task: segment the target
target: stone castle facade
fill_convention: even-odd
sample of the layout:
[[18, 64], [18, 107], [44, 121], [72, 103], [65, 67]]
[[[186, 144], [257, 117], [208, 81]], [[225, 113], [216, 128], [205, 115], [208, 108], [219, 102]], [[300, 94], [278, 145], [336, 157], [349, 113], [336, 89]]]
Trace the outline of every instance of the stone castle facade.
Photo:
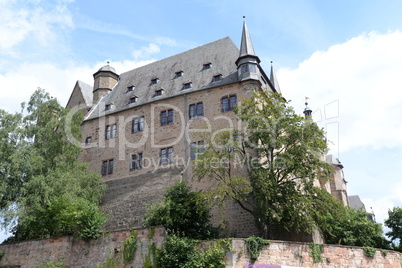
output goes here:
[[[193, 180], [192, 168], [197, 157], [194, 148], [202, 148], [203, 144], [202, 134], [206, 129], [213, 130], [237, 127], [238, 121], [232, 108], [244, 98], [249, 98], [254, 91], [264, 91], [281, 92], [272, 69], [269, 78], [261, 66], [259, 58], [255, 53], [247, 27], [244, 22], [240, 49], [227, 37], [118, 75], [113, 67], [107, 65], [95, 72], [93, 87], [78, 80], [66, 107], [73, 108], [78, 107], [84, 111], [85, 117], [81, 127], [83, 139], [80, 159], [88, 163], [91, 170], [102, 174], [104, 183], [108, 186], [102, 202], [103, 209], [111, 216], [106, 228], [110, 230], [126, 229], [140, 226], [148, 204], [161, 200], [167, 188], [180, 179], [186, 180], [196, 189], [208, 190], [214, 185], [210, 182]], [[223, 220], [227, 223], [227, 235], [235, 237], [246, 237], [256, 232], [252, 217], [234, 203], [228, 202], [223, 209], [214, 212], [214, 222], [218, 223]], [[333, 181], [320, 184], [347, 205], [346, 186], [339, 161], [330, 157], [329, 159], [336, 169]]]

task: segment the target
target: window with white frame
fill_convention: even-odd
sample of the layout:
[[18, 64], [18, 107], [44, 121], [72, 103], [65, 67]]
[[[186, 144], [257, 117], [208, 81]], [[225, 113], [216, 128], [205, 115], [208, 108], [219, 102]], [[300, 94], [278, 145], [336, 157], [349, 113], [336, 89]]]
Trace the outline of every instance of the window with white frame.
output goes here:
[[226, 96], [221, 99], [221, 108], [222, 112], [226, 112], [231, 111], [234, 109], [237, 104], [237, 99], [236, 95], [229, 95], [231, 96]]
[[200, 156], [202, 156], [205, 150], [204, 141], [200, 141], [196, 142], [192, 142], [190, 145], [190, 158], [193, 160], [199, 157]]
[[190, 104], [189, 107], [189, 119], [191, 119], [204, 116], [203, 102], [201, 102], [194, 104]]
[[141, 118], [134, 118], [132, 121], [132, 133], [135, 133], [140, 132], [144, 130], [144, 125], [145, 121], [144, 117], [139, 117]]
[[115, 138], [117, 135], [117, 125], [115, 124], [113, 125], [107, 125], [105, 129], [105, 139], [108, 140], [112, 138]]
[[169, 110], [162, 111], [160, 114], [160, 118], [161, 126], [162, 126], [174, 123], [173, 122], [173, 109], [169, 109]]
[[112, 159], [108, 160], [102, 161], [101, 171], [101, 175], [103, 176], [112, 174], [113, 173], [114, 165], [114, 159]]
[[142, 169], [142, 162], [143, 154], [142, 152], [140, 153], [135, 153], [131, 155], [131, 159], [130, 170], [137, 170]]
[[160, 154], [160, 164], [165, 164], [174, 162], [173, 161], [173, 147], [167, 147], [169, 148], [165, 148], [161, 149]]

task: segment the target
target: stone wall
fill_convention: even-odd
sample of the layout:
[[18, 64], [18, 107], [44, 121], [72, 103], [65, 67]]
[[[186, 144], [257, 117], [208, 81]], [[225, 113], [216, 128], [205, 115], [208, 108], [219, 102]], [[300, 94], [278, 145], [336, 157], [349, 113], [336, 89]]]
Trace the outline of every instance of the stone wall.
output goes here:
[[[165, 240], [165, 233], [163, 227], [156, 227], [154, 231], [145, 228], [136, 229], [138, 249], [133, 263], [124, 264], [123, 255], [124, 241], [131, 235], [129, 231], [119, 231], [106, 233], [98, 239], [85, 242], [81, 239], [72, 237], [64, 237], [30, 241], [0, 245], [0, 251], [4, 254], [0, 262], [0, 267], [40, 267], [47, 263], [61, 262], [70, 267], [143, 267], [144, 261], [149, 252], [149, 247], [153, 242], [159, 248]], [[243, 239], [232, 239], [232, 252], [227, 253], [225, 260], [228, 268], [281, 268], [316, 267], [362, 268], [366, 267], [385, 268], [400, 268], [402, 259], [400, 253], [392, 251], [385, 251], [377, 250], [373, 258], [367, 257], [362, 248], [344, 246], [324, 245], [321, 262], [315, 263], [311, 255], [311, 249], [308, 243], [287, 242], [279, 241], [271, 241], [270, 245], [264, 247], [258, 259], [252, 264]]]
[[245, 246], [244, 240], [238, 239], [233, 239], [232, 244], [233, 252], [227, 254], [227, 267], [240, 268], [288, 268], [311, 267], [328, 267], [351, 268], [400, 268], [402, 259], [400, 253], [393, 251], [385, 251], [377, 250], [373, 258], [367, 257], [362, 248], [357, 247], [330, 245], [325, 245], [321, 255], [322, 261], [316, 263], [311, 256], [312, 251], [309, 243], [303, 243], [280, 241], [271, 241], [270, 245], [264, 247], [254, 264], [250, 263], [250, 258]]
[[80, 267], [84, 268], [95, 267], [142, 267], [145, 257], [148, 253], [148, 245], [155, 243], [157, 247], [161, 246], [165, 239], [164, 227], [156, 227], [153, 231], [146, 228], [136, 229], [137, 235], [137, 248], [134, 262], [130, 264], [125, 265], [123, 259], [123, 251], [125, 239], [131, 236], [130, 231], [121, 231], [105, 233], [99, 238], [95, 240], [85, 241], [81, 239], [70, 236], [39, 240], [31, 240], [23, 242], [6, 244], [0, 245], [0, 251], [4, 254], [0, 262], [0, 268], [11, 267], [19, 267], [23, 268], [34, 267], [43, 267], [43, 264], [60, 262], [70, 267]]

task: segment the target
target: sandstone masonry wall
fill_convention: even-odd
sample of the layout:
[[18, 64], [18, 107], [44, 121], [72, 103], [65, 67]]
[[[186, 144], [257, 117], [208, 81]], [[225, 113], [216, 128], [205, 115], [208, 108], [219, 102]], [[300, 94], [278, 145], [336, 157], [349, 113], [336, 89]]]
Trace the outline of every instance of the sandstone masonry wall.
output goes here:
[[[144, 228], [137, 229], [137, 249], [135, 259], [133, 263], [125, 265], [122, 258], [125, 239], [130, 236], [130, 231], [119, 231], [107, 233], [95, 240], [85, 241], [79, 238], [66, 237], [38, 240], [32, 240], [23, 242], [0, 245], [0, 251], [4, 254], [0, 262], [0, 268], [11, 267], [39, 267], [44, 264], [59, 261], [70, 267], [101, 267], [101, 265], [110, 264], [106, 267], [143, 267], [145, 258], [149, 253], [149, 246], [153, 243], [160, 248], [165, 240], [165, 230], [161, 227], [157, 227], [153, 230]], [[366, 257], [362, 248], [356, 247], [329, 245], [324, 246], [322, 256], [323, 262], [315, 263], [311, 255], [311, 249], [308, 243], [303, 243], [279, 241], [271, 241], [270, 245], [264, 247], [259, 257], [254, 264], [252, 264], [243, 239], [232, 239], [232, 252], [227, 253], [225, 260], [228, 268], [285, 268], [310, 267], [371, 268], [400, 268], [402, 259], [400, 253], [388, 250], [385, 255], [378, 249], [373, 258]]]

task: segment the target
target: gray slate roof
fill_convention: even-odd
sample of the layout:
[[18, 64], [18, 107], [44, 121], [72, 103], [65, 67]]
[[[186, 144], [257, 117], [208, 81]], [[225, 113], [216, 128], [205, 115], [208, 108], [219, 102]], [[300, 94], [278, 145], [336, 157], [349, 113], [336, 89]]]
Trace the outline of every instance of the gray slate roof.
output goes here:
[[349, 207], [357, 210], [361, 210], [366, 211], [364, 203], [363, 203], [358, 195], [351, 195], [353, 196], [348, 196], [349, 206]]
[[249, 55], [255, 56], [255, 52], [252, 43], [251, 38], [249, 34], [247, 26], [245, 20], [243, 23], [243, 28], [242, 35], [240, 52], [239, 57], [241, 57]]
[[93, 88], [92, 86], [85, 83], [79, 80], [77, 82], [81, 90], [82, 95], [85, 101], [85, 104], [88, 106], [86, 107], [90, 107], [92, 106], [93, 98]]
[[[104, 97], [100, 101], [87, 116], [86, 120], [94, 119], [101, 115], [105, 115], [117, 112], [144, 104], [195, 91], [237, 82], [237, 67], [235, 63], [239, 55], [239, 50], [230, 38], [227, 37], [173, 56], [149, 64], [121, 74], [118, 82], [112, 91]], [[217, 83], [212, 82], [213, 75], [222, 75], [222, 81]], [[113, 104], [113, 108], [105, 113], [104, 108], [104, 104]], [[155, 97], [155, 90], [163, 89], [164, 92], [162, 96]], [[191, 81], [192, 89], [183, 90], [183, 85]], [[139, 99], [133, 104], [129, 104], [129, 99], [135, 96]], [[211, 68], [203, 71], [203, 64], [211, 63]], [[183, 76], [175, 79], [175, 72], [183, 71]], [[157, 78], [159, 81], [157, 85], [151, 85], [151, 80]], [[127, 89], [131, 86], [135, 86], [134, 91], [128, 93]]]

